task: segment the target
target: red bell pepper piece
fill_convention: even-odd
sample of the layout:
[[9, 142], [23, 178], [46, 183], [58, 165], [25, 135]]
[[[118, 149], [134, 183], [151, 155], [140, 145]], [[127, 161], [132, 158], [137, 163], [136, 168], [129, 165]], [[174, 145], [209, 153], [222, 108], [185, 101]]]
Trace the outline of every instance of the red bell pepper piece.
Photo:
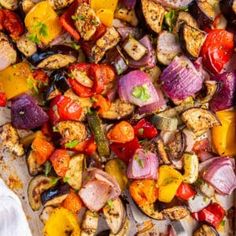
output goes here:
[[207, 37], [202, 47], [201, 51], [201, 55], [203, 59], [203, 65], [206, 66], [208, 70], [215, 74], [219, 74], [222, 70], [224, 66], [231, 58], [233, 54], [234, 46], [234, 35], [231, 33], [225, 30], [221, 29], [214, 29], [208, 33]]
[[53, 124], [55, 124], [60, 121], [67, 120], [72, 120], [76, 121], [80, 120], [81, 115], [82, 113], [82, 109], [79, 104], [74, 101], [70, 98], [62, 95], [58, 95], [58, 96], [54, 98], [51, 102], [49, 112], [49, 116], [52, 123]]
[[150, 139], [155, 138], [153, 137], [157, 136], [158, 132], [156, 128], [149, 122], [145, 119], [144, 118], [142, 119], [133, 127], [134, 129], [135, 135], [140, 138], [145, 139], [145, 138]]
[[198, 221], [203, 221], [208, 223], [214, 226], [215, 227], [219, 226], [219, 225], [222, 221], [225, 215], [225, 210], [217, 203], [212, 203], [205, 208], [198, 212], [194, 213], [192, 213], [192, 216]]
[[192, 186], [186, 183], [181, 183], [181, 184], [178, 189], [176, 195], [179, 198], [185, 200], [187, 200], [192, 197], [196, 195], [196, 191], [191, 187]]
[[6, 106], [7, 100], [6, 94], [4, 92], [0, 92], [0, 107], [2, 107]]
[[137, 149], [140, 148], [140, 145], [137, 138], [135, 138], [131, 141], [126, 143], [112, 143], [110, 146], [111, 150], [117, 155], [117, 157], [124, 161], [127, 165], [128, 164], [130, 157], [131, 159]]
[[87, 76], [93, 80], [93, 85], [91, 88], [80, 84], [76, 79], [70, 78], [68, 80], [72, 88], [72, 89], [78, 96], [83, 97], [90, 97], [96, 94], [99, 94], [103, 92], [106, 84], [115, 79], [115, 74], [113, 70], [110, 66], [106, 65], [89, 64], [83, 63], [78, 63], [80, 64], [75, 64], [69, 67], [69, 71], [72, 72], [73, 70], [77, 70], [86, 73]]
[[83, 153], [89, 156], [95, 153], [95, 152], [97, 148], [97, 146], [93, 136], [90, 137], [90, 138], [80, 143], [73, 148], [73, 150]]

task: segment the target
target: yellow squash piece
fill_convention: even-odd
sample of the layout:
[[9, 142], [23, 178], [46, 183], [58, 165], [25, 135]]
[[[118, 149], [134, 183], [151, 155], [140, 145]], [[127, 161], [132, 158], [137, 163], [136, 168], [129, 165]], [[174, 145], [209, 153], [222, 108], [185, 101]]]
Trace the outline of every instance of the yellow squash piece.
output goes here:
[[77, 221], [77, 217], [73, 213], [68, 210], [64, 208], [56, 208], [50, 216], [44, 227], [44, 228], [43, 232], [44, 236], [69, 236], [67, 235], [74, 236], [80, 236], [80, 229], [79, 225]]
[[228, 111], [230, 110], [225, 110], [217, 112], [216, 111], [216, 115], [220, 122], [221, 122], [221, 126], [213, 127], [212, 130], [212, 142], [215, 149], [218, 154], [223, 156], [232, 155], [236, 155], [236, 111], [234, 110]]
[[172, 201], [172, 200], [176, 194], [177, 190], [181, 183], [183, 179], [183, 176], [176, 170], [172, 167], [167, 165], [162, 165], [159, 169], [159, 173], [157, 185], [158, 189], [158, 200], [162, 202], [168, 203]]
[[126, 175], [127, 168], [126, 167], [125, 163], [119, 159], [113, 159], [109, 161], [108, 161], [105, 166], [105, 171], [116, 179], [122, 191], [124, 191], [126, 188], [128, 183], [128, 179]]
[[90, 3], [91, 7], [96, 11], [102, 9], [108, 9], [114, 12], [117, 6], [118, 0], [91, 0]]
[[23, 62], [18, 64], [11, 66], [0, 72], [0, 86], [2, 90], [6, 93], [7, 99], [10, 99], [21, 94], [31, 90], [35, 86], [35, 82], [34, 80], [31, 72], [30, 67], [27, 63]]
[[62, 31], [61, 24], [60, 26], [59, 18], [57, 14], [49, 3], [48, 1], [42, 1], [35, 5], [29, 12], [26, 16], [25, 19], [25, 25], [28, 30], [30, 34], [30, 37], [34, 39], [37, 42], [36, 38], [41, 42], [46, 45], [48, 44], [57, 37], [59, 36]]
[[112, 10], [108, 9], [99, 9], [96, 13], [96, 14], [99, 18], [103, 24], [109, 27], [113, 26], [112, 25], [113, 20], [114, 16], [114, 12]]

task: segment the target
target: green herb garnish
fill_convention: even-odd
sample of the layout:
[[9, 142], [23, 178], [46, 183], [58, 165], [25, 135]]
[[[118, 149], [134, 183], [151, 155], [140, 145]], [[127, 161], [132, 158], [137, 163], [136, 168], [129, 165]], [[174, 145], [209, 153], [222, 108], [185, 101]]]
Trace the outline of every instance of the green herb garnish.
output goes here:
[[81, 15], [73, 15], [71, 18], [75, 21], [79, 20], [83, 20], [84, 21], [85, 20], [85, 16]]
[[79, 45], [74, 42], [73, 42], [71, 46], [73, 46], [71, 47], [78, 51], [80, 49], [80, 45]]
[[175, 10], [171, 10], [165, 14], [165, 22], [169, 28], [169, 31], [172, 32], [177, 18], [177, 11]]
[[54, 177], [52, 177], [50, 183], [52, 185], [56, 185], [60, 178]]
[[107, 201], [107, 205], [111, 208], [115, 207], [114, 206], [114, 204], [112, 200], [111, 199]]
[[63, 178], [63, 182], [66, 183], [69, 181], [69, 177], [64, 176], [66, 177]]
[[65, 147], [68, 148], [72, 149], [72, 148], [76, 147], [79, 143], [79, 141], [78, 140], [74, 140], [72, 141], [71, 141], [65, 144]]
[[149, 90], [147, 85], [145, 84], [143, 85], [134, 87], [132, 93], [132, 95], [136, 98], [140, 99], [140, 100], [145, 102], [146, 101], [150, 98]]
[[46, 162], [44, 168], [45, 166], [44, 171], [45, 176], [49, 176], [48, 175], [50, 172], [52, 168], [52, 166], [50, 162], [48, 161]]
[[140, 159], [138, 155], [135, 155], [134, 159], [138, 164], [141, 168], [144, 168], [144, 164], [142, 159]]
[[40, 42], [40, 37], [47, 37], [48, 35], [48, 29], [47, 25], [41, 22], [37, 22], [33, 25], [32, 30], [35, 32], [33, 33], [29, 34], [27, 38], [31, 41], [37, 44], [41, 43]]

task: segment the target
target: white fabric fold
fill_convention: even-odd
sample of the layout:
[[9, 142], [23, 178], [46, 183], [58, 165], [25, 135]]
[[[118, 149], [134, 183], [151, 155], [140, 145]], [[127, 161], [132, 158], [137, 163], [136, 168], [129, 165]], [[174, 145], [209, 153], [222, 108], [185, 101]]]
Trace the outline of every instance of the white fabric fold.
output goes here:
[[20, 201], [16, 194], [8, 188], [1, 178], [0, 180], [0, 236], [32, 236], [27, 220]]

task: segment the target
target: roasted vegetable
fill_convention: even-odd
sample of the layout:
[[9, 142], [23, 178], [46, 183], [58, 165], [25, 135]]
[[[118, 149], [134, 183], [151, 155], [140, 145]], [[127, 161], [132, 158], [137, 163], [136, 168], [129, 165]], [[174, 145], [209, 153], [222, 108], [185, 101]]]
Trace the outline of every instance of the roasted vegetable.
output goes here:
[[5, 8], [11, 10], [16, 10], [16, 9], [18, 5], [18, 1], [16, 0], [0, 0], [0, 5]]
[[103, 208], [103, 213], [105, 217], [107, 223], [111, 231], [111, 233], [116, 234], [120, 231], [124, 223], [126, 215], [125, 209], [122, 202], [119, 198], [116, 199], [108, 201], [107, 205]]
[[181, 24], [179, 31], [180, 40], [182, 49], [191, 57], [193, 58], [197, 58], [199, 56], [201, 48], [204, 42], [206, 35], [206, 33], [185, 23]]
[[231, 130], [235, 130], [236, 124], [236, 111], [234, 110], [232, 111], [224, 110], [222, 111], [216, 112], [216, 115], [219, 120], [221, 124], [221, 126], [214, 127], [213, 126], [211, 135], [212, 141], [212, 143], [215, 149], [218, 154], [224, 156], [228, 156], [235, 155], [236, 153], [236, 148], [235, 144], [236, 140], [236, 133]]
[[211, 201], [211, 199], [200, 193], [198, 193], [189, 199], [188, 200], [188, 207], [191, 212], [197, 212], [203, 209], [207, 206], [208, 206]]
[[157, 0], [157, 2], [160, 2], [163, 6], [173, 8], [184, 8], [188, 7], [188, 5], [193, 1], [191, 0], [175, 0], [177, 1], [169, 0]]
[[28, 200], [31, 207], [33, 211], [36, 211], [40, 209], [41, 205], [41, 195], [42, 193], [50, 188], [55, 185], [55, 183], [52, 178], [46, 177], [42, 175], [38, 175], [32, 179], [31, 180], [28, 187]]
[[37, 159], [36, 156], [37, 154], [33, 151], [31, 150], [27, 156], [26, 159], [28, 170], [30, 175], [35, 176], [42, 172], [43, 170], [43, 166], [37, 163]]
[[124, 236], [128, 234], [130, 229], [130, 224], [131, 224], [129, 219], [128, 218], [127, 216], [126, 218], [122, 228], [121, 229], [118, 233], [114, 235], [115, 234], [110, 233], [109, 236]]
[[105, 33], [102, 37], [97, 40], [95, 45], [94, 45], [89, 53], [89, 59], [93, 62], [97, 63], [101, 61], [105, 54], [108, 50], [114, 47], [118, 44], [120, 40], [120, 36], [116, 29], [114, 27], [111, 27], [107, 28]]
[[189, 13], [184, 11], [180, 11], [176, 20], [175, 26], [174, 28], [174, 32], [177, 33], [179, 32], [180, 25], [184, 23], [194, 28], [198, 29], [198, 25], [196, 21]]
[[29, 57], [33, 55], [37, 50], [37, 46], [34, 42], [29, 39], [29, 35], [27, 34], [22, 35], [18, 40], [17, 39], [16, 45], [19, 51], [27, 57]]
[[98, 226], [98, 217], [99, 217], [97, 213], [87, 210], [85, 213], [81, 226], [81, 236], [95, 236]]
[[56, 208], [55, 208], [51, 206], [48, 206], [44, 208], [39, 217], [43, 224], [47, 224], [46, 223], [48, 220], [50, 216]]
[[84, 155], [82, 154], [74, 156], [70, 159], [69, 166], [64, 178], [66, 179], [66, 181], [73, 189], [78, 190], [81, 188], [82, 182], [82, 177], [84, 161]]
[[157, 182], [158, 190], [158, 200], [166, 203], [171, 202], [175, 195], [183, 179], [183, 176], [176, 170], [172, 167], [166, 165], [162, 165], [159, 169], [159, 174]]
[[170, 160], [179, 160], [181, 159], [184, 152], [186, 148], [186, 136], [183, 132], [179, 131], [178, 131], [173, 135], [172, 139], [167, 142], [165, 146], [166, 151]]
[[220, 0], [220, 8], [223, 14], [226, 18], [228, 20], [228, 24], [235, 26], [236, 24], [236, 4], [235, 0]]
[[101, 117], [110, 120], [119, 120], [128, 116], [132, 114], [134, 110], [134, 106], [132, 104], [124, 102], [118, 99], [113, 102], [112, 102], [110, 107], [109, 110], [103, 112], [98, 115]]
[[183, 182], [187, 183], [192, 184], [196, 181], [198, 177], [199, 167], [199, 161], [197, 155], [189, 153], [185, 153], [183, 156], [184, 168]]
[[198, 136], [202, 135], [204, 133], [209, 130], [209, 129], [220, 125], [220, 123], [219, 121], [213, 113], [208, 110], [207, 110], [200, 108], [191, 108], [183, 113], [181, 117], [183, 121], [187, 126], [190, 130], [191, 130]]
[[56, 208], [50, 216], [45, 225], [43, 231], [44, 235], [46, 236], [62, 235], [60, 236], [69, 235], [77, 236], [81, 235], [80, 233], [80, 229], [79, 225], [77, 221], [77, 217], [73, 213], [66, 209], [62, 208]]
[[39, 51], [32, 55], [29, 59], [31, 63], [39, 68], [42, 68], [50, 70], [55, 70], [67, 66], [72, 63], [76, 61], [78, 54], [78, 52], [74, 49], [69, 46], [63, 45], [55, 45], [48, 49]]
[[203, 29], [210, 26], [213, 22], [217, 15], [220, 13], [219, 8], [219, 0], [206, 0], [202, 1], [193, 1], [193, 3], [189, 6], [189, 10], [192, 16], [194, 16], [197, 21], [200, 28]]
[[82, 200], [79, 197], [77, 193], [72, 190], [71, 190], [69, 194], [67, 196], [65, 200], [63, 201], [62, 206], [75, 214], [78, 214], [83, 206]]
[[159, 33], [162, 29], [163, 19], [164, 21], [165, 10], [160, 3], [155, 2], [157, 1], [149, 0], [143, 0], [141, 1], [142, 5], [142, 8], [143, 14], [145, 18], [147, 24], [155, 33]]
[[116, 179], [122, 191], [124, 191], [126, 188], [128, 183], [128, 179], [126, 175], [126, 168], [127, 170], [125, 163], [119, 159], [113, 159], [109, 161], [108, 161], [105, 166], [105, 171]]
[[170, 32], [166, 31], [162, 31], [159, 35], [157, 41], [157, 57], [158, 61], [164, 65], [168, 65], [173, 60], [176, 55], [180, 54], [181, 50], [179, 42], [176, 40], [178, 40], [174, 34]]
[[205, 80], [204, 83], [204, 88], [206, 91], [207, 92], [203, 91], [206, 93], [204, 97], [201, 96], [201, 95], [197, 97], [198, 101], [202, 104], [204, 104], [210, 102], [213, 98], [213, 97], [217, 91], [218, 87], [218, 85], [216, 81], [210, 80]]
[[99, 155], [104, 156], [108, 156], [110, 152], [107, 139], [104, 133], [101, 121], [97, 114], [98, 113], [91, 113], [93, 114], [88, 114], [87, 117], [88, 123], [94, 135], [96, 143], [97, 143]]
[[138, 18], [137, 17], [134, 9], [130, 10], [125, 8], [121, 8], [116, 11], [115, 12], [115, 18], [119, 19], [128, 23], [133, 26], [137, 26], [138, 22]]
[[12, 45], [9, 41], [7, 36], [4, 33], [0, 32], [0, 71], [4, 70], [5, 69], [12, 64], [14, 64], [15, 63], [17, 58], [17, 54]]
[[17, 156], [22, 156], [24, 155], [24, 151], [23, 146], [20, 142], [19, 136], [16, 129], [10, 124], [12, 123], [8, 123], [2, 126], [2, 130], [0, 134], [1, 146], [2, 150], [5, 150]]
[[189, 215], [189, 211], [183, 206], [173, 206], [175, 207], [168, 208], [161, 211], [165, 218], [172, 220], [180, 220], [188, 216]]
[[193, 236], [219, 236], [219, 233], [212, 227], [208, 225], [204, 224], [202, 225], [201, 225], [198, 229], [194, 231]]
[[68, 195], [70, 191], [69, 185], [67, 184], [62, 184], [64, 185], [58, 184], [57, 185], [53, 187], [48, 189], [41, 194], [41, 201], [44, 206], [57, 206], [59, 205], [65, 200]]
[[125, 51], [133, 60], [137, 61], [144, 57], [144, 56], [147, 52], [147, 48], [138, 41], [135, 39], [131, 37], [129, 37], [127, 41], [123, 44], [123, 47]]
[[36, 102], [32, 96], [25, 94], [23, 94], [13, 99], [11, 109], [12, 122], [13, 126], [20, 129], [33, 129], [39, 127], [48, 121], [48, 117], [46, 113], [43, 110]]
[[49, 0], [50, 3], [52, 7], [56, 10], [58, 10], [66, 7], [72, 3], [74, 1], [72, 0]]
[[43, 1], [38, 3], [27, 13], [27, 14], [25, 18], [25, 25], [28, 30], [30, 34], [29, 38], [36, 43], [41, 43], [41, 42], [46, 45], [47, 45], [53, 40], [60, 35], [60, 34], [62, 30], [57, 13], [54, 11], [49, 2], [50, 1]]
[[173, 117], [174, 118], [170, 117], [166, 117], [161, 115], [154, 115], [151, 120], [152, 122], [156, 127], [158, 129], [166, 131], [173, 131], [177, 130], [178, 121], [177, 118]]

